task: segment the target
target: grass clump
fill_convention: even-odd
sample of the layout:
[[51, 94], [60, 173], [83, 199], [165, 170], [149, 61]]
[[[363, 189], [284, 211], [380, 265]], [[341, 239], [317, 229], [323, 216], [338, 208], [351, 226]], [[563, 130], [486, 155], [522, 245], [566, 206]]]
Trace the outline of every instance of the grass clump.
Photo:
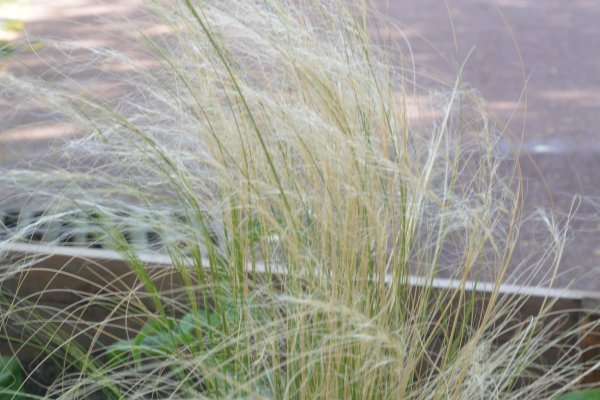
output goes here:
[[[21, 322], [28, 334], [20, 343], [38, 348], [65, 366], [65, 372], [47, 392], [61, 398], [82, 398], [101, 391], [106, 398], [419, 398], [550, 398], [574, 384], [580, 371], [574, 351], [565, 351], [558, 365], [543, 365], [541, 356], [560, 345], [550, 334], [557, 321], [542, 307], [542, 315], [521, 322], [517, 315], [524, 298], [503, 294], [498, 290], [513, 268], [522, 281], [548, 270], [550, 281], [561, 256], [566, 228], [548, 222], [549, 238], [541, 258], [518, 263], [513, 258], [523, 217], [518, 164], [509, 162], [497, 148], [498, 133], [479, 98], [460, 81], [432, 92], [421, 86], [410, 63], [403, 64], [392, 39], [374, 39], [369, 28], [375, 17], [359, 4], [331, 1], [265, 1], [257, 2], [181, 0], [174, 5], [154, 4], [155, 12], [170, 29], [170, 35], [146, 39], [157, 65], [143, 69], [124, 54], [96, 47], [71, 55], [72, 63], [118, 63], [134, 71], [121, 78], [128, 94], [111, 104], [45, 82], [2, 76], [3, 93], [54, 109], [86, 129], [87, 136], [66, 146], [64, 157], [73, 168], [56, 170], [11, 169], [2, 175], [0, 183], [18, 195], [45, 204], [44, 223], [70, 218], [70, 223], [95, 232], [105, 246], [119, 252], [135, 275], [137, 283], [124, 289], [101, 282], [101, 293], [79, 293], [82, 300], [52, 318], [53, 310], [34, 300], [3, 293], [4, 321]], [[124, 233], [124, 227], [146, 227], [161, 237], [171, 267], [152, 268], [143, 254]], [[128, 339], [105, 345], [98, 334], [125, 322], [142, 330]], [[173, 272], [182, 285], [166, 289], [157, 284], [157, 275]], [[86, 320], [82, 313], [92, 305], [107, 312], [101, 322]], [[480, 296], [465, 287], [471, 279], [493, 288]], [[435, 288], [438, 276], [451, 277], [458, 289]], [[28, 236], [36, 226], [24, 226], [5, 242]], [[6, 282], [24, 265], [12, 265], [1, 272]], [[431, 119], [419, 118], [415, 110], [431, 110]]]

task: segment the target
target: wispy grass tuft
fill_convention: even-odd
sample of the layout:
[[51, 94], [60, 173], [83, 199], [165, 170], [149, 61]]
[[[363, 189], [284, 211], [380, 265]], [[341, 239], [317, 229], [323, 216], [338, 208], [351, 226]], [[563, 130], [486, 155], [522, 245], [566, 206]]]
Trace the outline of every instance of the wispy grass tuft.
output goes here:
[[[72, 63], [119, 63], [135, 71], [122, 77], [128, 92], [115, 105], [43, 81], [2, 75], [2, 92], [62, 113], [87, 131], [83, 138], [69, 143], [63, 156], [70, 168], [41, 171], [33, 168], [3, 171], [1, 187], [46, 209], [40, 224], [65, 220], [123, 256], [137, 280], [134, 286], [119, 290], [110, 282], [95, 282], [106, 289], [100, 294], [80, 293], [82, 302], [52, 317], [39, 301], [2, 294], [4, 321], [22, 321], [27, 332], [21, 344], [36, 347], [70, 367], [49, 391], [63, 398], [84, 398], [100, 391], [108, 398], [284, 398], [545, 399], [567, 389], [581, 372], [574, 348], [567, 349], [557, 365], [544, 365], [543, 355], [561, 345], [553, 331], [555, 317], [549, 313], [550, 299], [540, 315], [524, 321], [517, 317], [524, 298], [500, 293], [499, 286], [513, 273], [522, 285], [543, 271], [555, 271], [561, 256], [566, 227], [547, 224], [550, 240], [545, 244], [543, 257], [518, 264], [513, 256], [523, 220], [518, 163], [500, 156], [497, 131], [478, 96], [462, 83], [461, 75], [446, 87], [423, 88], [411, 66], [397, 62], [399, 49], [372, 37], [370, 24], [379, 22], [360, 4], [332, 1], [185, 1], [152, 4], [158, 18], [171, 29], [167, 37], [144, 37], [156, 62], [151, 68], [136, 67], [136, 61], [114, 51], [90, 48]], [[174, 273], [183, 285], [170, 291], [156, 284], [157, 268], [151, 268], [127, 232], [143, 228], [156, 233], [172, 266], [162, 269]], [[98, 330], [107, 332], [125, 323], [144, 328], [140, 336], [107, 348], [99, 344]], [[109, 313], [102, 321], [88, 322], [81, 314], [91, 304]], [[466, 289], [467, 281], [492, 283], [493, 290], [484, 297]], [[458, 289], [434, 288], [433, 280], [441, 275], [456, 281]], [[23, 225], [5, 243], [28, 237], [35, 225]], [[2, 269], [5, 281], [16, 273], [19, 264]], [[412, 276], [422, 277], [425, 285], [413, 286]]]

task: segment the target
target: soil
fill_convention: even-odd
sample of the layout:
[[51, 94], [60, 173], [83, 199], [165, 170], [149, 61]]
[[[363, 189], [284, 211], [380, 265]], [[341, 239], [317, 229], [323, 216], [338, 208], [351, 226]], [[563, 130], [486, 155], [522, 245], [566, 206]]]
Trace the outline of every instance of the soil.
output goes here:
[[[23, 362], [24, 373], [27, 377], [24, 384], [24, 391], [29, 394], [40, 396], [46, 396], [49, 388], [56, 382], [60, 380], [61, 376], [71, 373], [77, 372], [72, 367], [66, 370], [56, 363], [49, 360], [41, 363], [37, 358]], [[88, 395], [85, 399], [92, 400], [108, 400], [107, 396], [100, 392], [96, 392]], [[47, 397], [50, 399], [58, 398], [58, 395], [52, 395]]]

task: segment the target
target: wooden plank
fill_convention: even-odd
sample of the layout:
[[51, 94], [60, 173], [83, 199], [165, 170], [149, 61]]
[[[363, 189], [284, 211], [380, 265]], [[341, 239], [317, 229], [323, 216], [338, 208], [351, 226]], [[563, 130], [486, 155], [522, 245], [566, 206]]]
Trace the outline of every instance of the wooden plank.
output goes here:
[[[125, 287], [136, 281], [122, 255], [111, 250], [29, 244], [22, 243], [0, 244], [0, 255], [4, 255], [0, 262], [5, 271], [15, 264], [28, 264], [29, 266], [16, 274], [22, 276], [24, 280], [31, 281], [26, 283], [27, 288], [23, 287], [24, 292], [40, 291], [45, 288], [67, 288], [89, 290], [93, 293], [112, 281], [118, 287]], [[510, 284], [501, 284], [498, 289], [495, 284], [487, 282], [477, 282], [438, 278], [430, 279], [418, 276], [410, 276], [404, 279], [408, 285], [416, 287], [427, 287], [443, 290], [464, 288], [465, 292], [491, 293], [497, 290], [500, 294], [531, 297], [533, 309], [536, 303], [545, 298], [559, 299], [567, 304], [569, 300], [574, 300], [578, 305], [590, 310], [600, 305], [600, 292], [525, 286]], [[137, 256], [157, 278], [158, 282], [163, 281], [167, 284], [178, 280], [170, 257], [163, 254], [138, 252]], [[286, 271], [285, 266], [278, 264], [267, 267], [261, 262], [257, 262], [253, 267], [258, 274], [264, 274], [268, 271], [277, 275], [285, 275]], [[385, 282], [390, 283], [393, 278], [387, 274]], [[203, 265], [209, 266], [208, 259], [202, 259]], [[189, 265], [193, 264], [192, 260], [185, 260]], [[35, 275], [26, 276], [35, 272]]]
[[[11, 295], [15, 299], [26, 299], [45, 306], [50, 310], [56, 310], [59, 318], [61, 309], [72, 312], [70, 319], [79, 320], [79, 324], [69, 328], [71, 333], [81, 331], [92, 322], [101, 322], [111, 318], [111, 308], [97, 304], [102, 294], [119, 292], [128, 293], [135, 292], [139, 297], [139, 306], [148, 307], [152, 306], [139, 280], [120, 254], [104, 249], [90, 249], [16, 243], [0, 247], [0, 254], [4, 255], [0, 262], [1, 269], [13, 275], [1, 283], [0, 292]], [[434, 290], [443, 291], [464, 288], [467, 293], [476, 293], [480, 301], [478, 305], [482, 310], [491, 294], [496, 290], [502, 295], [514, 296], [523, 302], [516, 315], [519, 320], [525, 321], [539, 313], [542, 307], [551, 303], [551, 313], [562, 316], [563, 321], [552, 329], [557, 333], [576, 326], [583, 318], [596, 318], [594, 309], [599, 300], [599, 294], [574, 290], [541, 288], [513, 285], [502, 285], [497, 288], [492, 284], [481, 282], [462, 282], [446, 279], [427, 280], [421, 277], [411, 276], [405, 282], [415, 290], [431, 286]], [[137, 256], [146, 266], [157, 288], [164, 293], [171, 294], [183, 285], [169, 257], [159, 254], [141, 253]], [[92, 340], [82, 334], [80, 343], [85, 346], [99, 341], [103, 343], [132, 335], [144, 322], [119, 314], [99, 337]], [[597, 348], [600, 341], [600, 329], [590, 331], [583, 339], [580, 345], [586, 355], [585, 360], [591, 361], [600, 359], [600, 352]], [[14, 323], [6, 328], [19, 337], [27, 332]], [[259, 262], [254, 268], [258, 273], [265, 274], [268, 268]], [[285, 267], [276, 264], [272, 269], [278, 274], [285, 275]], [[0, 351], [8, 345], [0, 343]], [[385, 280], [389, 283], [392, 278], [386, 275]], [[204, 265], [208, 265], [208, 260], [203, 260]], [[550, 354], [549, 359], [557, 357]], [[13, 273], [10, 268], [17, 268]]]

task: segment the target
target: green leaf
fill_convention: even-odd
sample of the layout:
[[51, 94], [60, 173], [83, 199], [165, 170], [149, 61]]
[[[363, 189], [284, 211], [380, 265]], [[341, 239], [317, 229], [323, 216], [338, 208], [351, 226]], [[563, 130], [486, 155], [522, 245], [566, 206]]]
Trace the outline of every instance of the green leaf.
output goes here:
[[4, 29], [5, 31], [14, 32], [18, 32], [23, 30], [24, 29], [24, 25], [23, 21], [17, 20], [8, 20], [4, 22]]
[[182, 332], [191, 333], [195, 327], [197, 327], [196, 323], [200, 323], [200, 327], [205, 328], [210, 327], [214, 328], [218, 325], [219, 321], [218, 316], [213, 312], [208, 312], [201, 310], [196, 313], [196, 317], [194, 314], [190, 313], [185, 314], [179, 322], [179, 328]]
[[211, 312], [199, 311], [195, 317], [190, 313], [186, 314], [180, 321], [170, 317], [166, 321], [162, 320], [149, 320], [132, 340], [122, 340], [115, 343], [108, 347], [106, 351], [106, 355], [110, 366], [114, 367], [123, 366], [127, 363], [133, 360], [139, 361], [142, 357], [147, 356], [152, 357], [169, 356], [182, 347], [193, 344], [197, 340], [195, 329], [215, 328], [219, 321], [217, 315]]
[[4, 41], [0, 41], [0, 58], [7, 56], [15, 52], [15, 50], [9, 43]]
[[112, 368], [122, 366], [131, 360], [134, 350], [134, 346], [132, 342], [128, 340], [121, 340], [110, 345], [106, 350], [106, 354], [108, 361], [108, 365]]
[[25, 393], [20, 390], [23, 383], [23, 374], [18, 360], [14, 357], [0, 356], [0, 400], [21, 399], [27, 398], [26, 397]]
[[556, 400], [600, 400], [600, 389], [590, 389], [586, 390], [573, 392], [562, 395]]

